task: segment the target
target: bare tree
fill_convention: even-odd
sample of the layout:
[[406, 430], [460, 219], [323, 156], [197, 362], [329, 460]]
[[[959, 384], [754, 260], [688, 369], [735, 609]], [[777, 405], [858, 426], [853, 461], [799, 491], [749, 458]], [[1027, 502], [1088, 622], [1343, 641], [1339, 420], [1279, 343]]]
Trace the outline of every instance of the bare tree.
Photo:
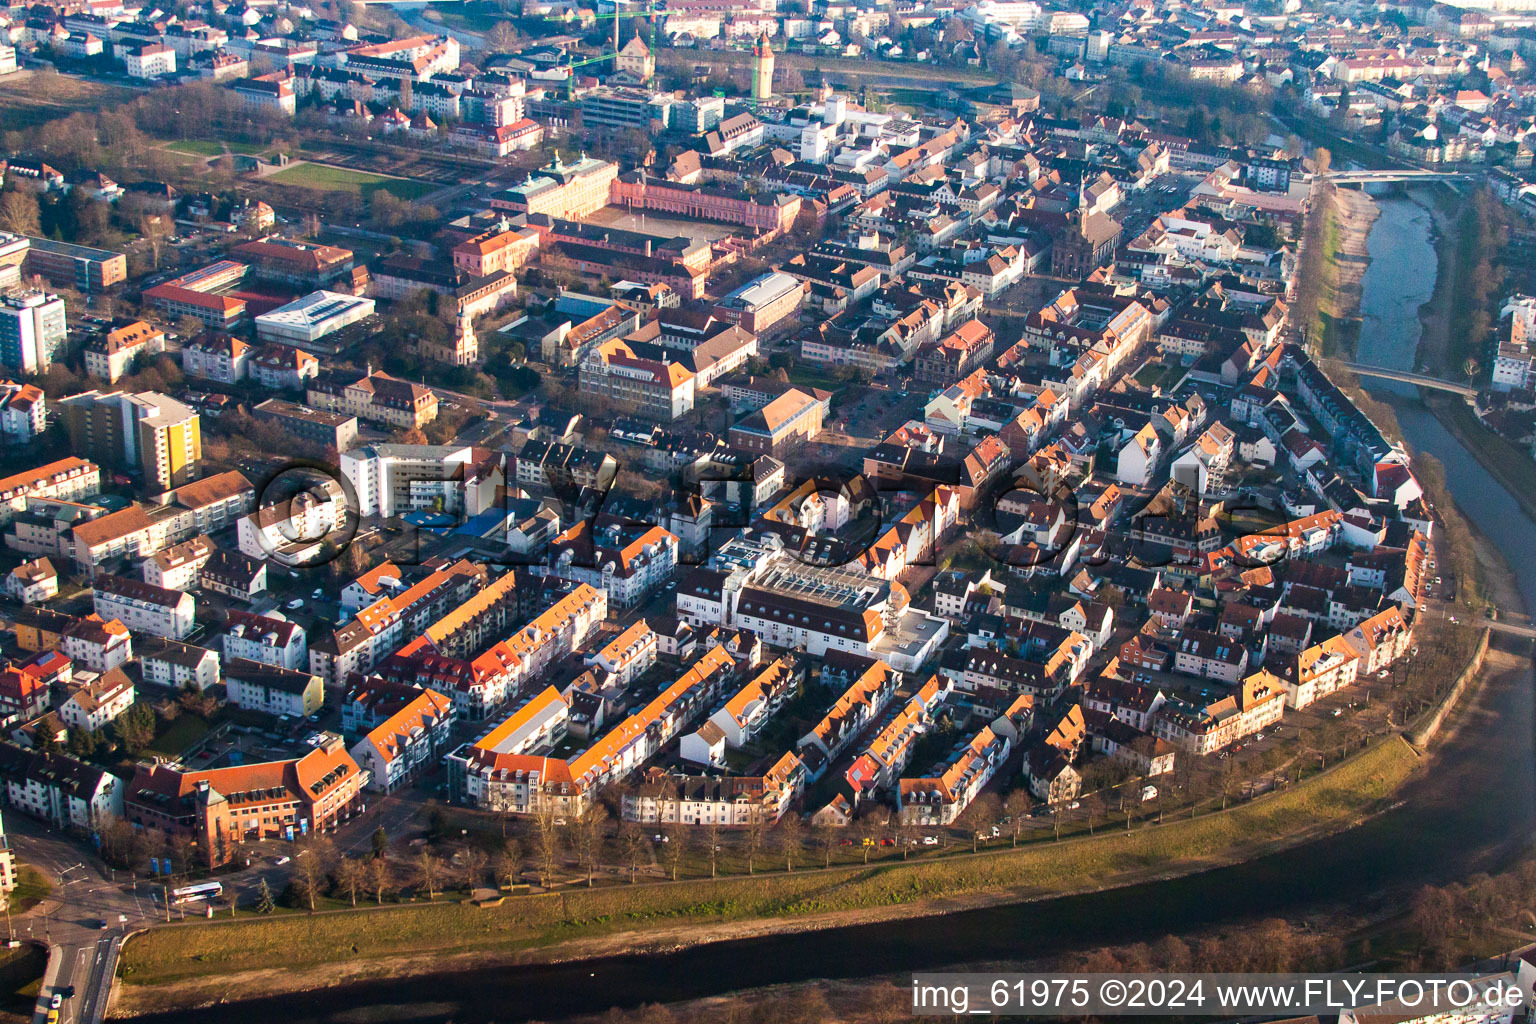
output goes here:
[[608, 817], [606, 808], [594, 799], [576, 817], [573, 828], [574, 847], [579, 866], [586, 872], [588, 887], [593, 885], [595, 869], [602, 852], [604, 830]]
[[337, 880], [340, 887], [348, 893], [352, 907], [356, 907], [359, 891], [366, 891], [369, 881], [369, 864], [365, 860], [352, 857], [344, 857], [337, 864]]
[[813, 825], [813, 832], [814, 840], [821, 850], [823, 855], [823, 867], [830, 867], [833, 850], [838, 839], [838, 830], [833, 826], [825, 824]]
[[462, 857], [465, 879], [469, 888], [473, 889], [481, 886], [485, 879], [489, 858], [485, 851], [477, 847], [471, 847], [463, 852]]
[[780, 821], [777, 828], [776, 844], [780, 853], [785, 858], [786, 870], [792, 872], [796, 863], [804, 853], [804, 828], [803, 821], [795, 810], [791, 809]]
[[861, 819], [861, 843], [864, 863], [868, 864], [869, 856], [877, 844], [880, 837], [888, 830], [890, 823], [890, 814], [882, 809], [876, 809]]
[[709, 821], [705, 830], [705, 841], [708, 845], [708, 853], [710, 864], [710, 878], [717, 878], [718, 858], [721, 848], [722, 826], [718, 819]]
[[985, 793], [976, 798], [966, 810], [963, 816], [968, 829], [972, 834], [973, 853], [977, 850], [979, 841], [987, 837], [988, 830], [995, 824], [999, 817], [1000, 802], [995, 794]]
[[503, 880], [508, 889], [516, 885], [521, 873], [523, 854], [521, 846], [515, 839], [507, 839], [503, 841], [502, 849], [497, 855], [495, 863], [495, 872], [498, 879]]
[[386, 894], [391, 890], [393, 882], [393, 870], [387, 858], [382, 856], [378, 856], [370, 860], [368, 867], [368, 882], [369, 890], [375, 895], [376, 903], [381, 905]]
[[1007, 816], [1012, 845], [1016, 847], [1018, 839], [1023, 827], [1024, 821], [1032, 804], [1031, 798], [1027, 791], [1021, 788], [1011, 791], [1004, 802], [1004, 810]]
[[536, 853], [540, 876], [540, 885], [547, 889], [563, 852], [565, 823], [551, 801], [546, 801], [534, 814]]
[[416, 859], [416, 867], [422, 885], [426, 887], [430, 900], [435, 900], [437, 887], [441, 877], [442, 867], [440, 859], [429, 847], [423, 845]]
[[749, 874], [753, 874], [755, 870], [755, 858], [761, 852], [766, 833], [767, 827], [761, 808], [754, 806], [749, 810], [744, 835], [744, 850], [746, 857]]
[[917, 840], [919, 830], [912, 820], [912, 816], [898, 812], [892, 816], [892, 827], [904, 861], [908, 858], [910, 849]]
[[316, 909], [316, 901], [328, 878], [329, 869], [334, 853], [330, 840], [311, 835], [303, 844], [294, 858], [295, 870], [294, 883], [299, 893], [305, 900], [311, 913]]
[[685, 855], [690, 836], [686, 827], [678, 823], [674, 823], [667, 826], [661, 851], [662, 860], [672, 880], [676, 881], [679, 866]]
[[646, 861], [647, 849], [644, 832], [636, 822], [625, 822], [619, 829], [619, 843], [622, 859], [629, 872], [631, 884], [635, 884], [638, 868]]

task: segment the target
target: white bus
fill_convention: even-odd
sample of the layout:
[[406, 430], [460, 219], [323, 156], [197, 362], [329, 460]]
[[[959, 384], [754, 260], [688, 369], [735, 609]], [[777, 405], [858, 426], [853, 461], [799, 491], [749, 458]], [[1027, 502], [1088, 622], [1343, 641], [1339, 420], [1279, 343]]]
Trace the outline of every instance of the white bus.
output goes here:
[[171, 890], [168, 897], [172, 906], [180, 906], [200, 902], [213, 900], [221, 896], [223, 889], [222, 883], [215, 881], [209, 881]]

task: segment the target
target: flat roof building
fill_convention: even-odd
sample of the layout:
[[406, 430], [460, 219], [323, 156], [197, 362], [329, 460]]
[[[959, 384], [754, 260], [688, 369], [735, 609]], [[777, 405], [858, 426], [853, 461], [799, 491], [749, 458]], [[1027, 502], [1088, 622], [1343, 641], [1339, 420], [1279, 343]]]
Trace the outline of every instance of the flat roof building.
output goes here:
[[278, 341], [301, 346], [311, 343], [324, 336], [373, 315], [376, 303], [372, 298], [359, 297], [321, 290], [309, 294], [255, 318], [258, 337], [264, 341]]

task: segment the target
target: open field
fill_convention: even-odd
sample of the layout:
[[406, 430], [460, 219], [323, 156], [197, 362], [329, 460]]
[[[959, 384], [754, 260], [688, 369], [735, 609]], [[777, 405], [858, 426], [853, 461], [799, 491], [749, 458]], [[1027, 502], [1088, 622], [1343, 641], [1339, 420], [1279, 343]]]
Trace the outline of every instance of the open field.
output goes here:
[[275, 172], [263, 178], [262, 182], [328, 191], [342, 191], [361, 194], [366, 198], [381, 189], [403, 199], [410, 200], [417, 199], [433, 190], [430, 184], [402, 178], [391, 178], [371, 173], [312, 163], [304, 163]]
[[169, 144], [166, 148], [177, 153], [197, 156], [212, 157], [220, 156], [227, 150], [232, 154], [254, 155], [262, 152], [268, 147], [242, 142], [224, 142], [205, 140], [184, 140]]
[[626, 948], [642, 944], [651, 932], [775, 918], [786, 928], [821, 926], [863, 913], [905, 916], [968, 896], [984, 902], [1014, 902], [1122, 884], [1135, 879], [1208, 868], [1349, 825], [1393, 794], [1421, 761], [1401, 738], [1395, 736], [1334, 769], [1283, 792], [1223, 812], [1129, 831], [1105, 829], [1097, 837], [923, 860], [719, 879], [696, 879], [509, 898], [494, 908], [444, 902], [358, 911], [242, 918], [154, 928], [131, 939], [122, 955], [128, 1005], [149, 1009], [163, 998], [143, 986], [181, 985], [209, 977], [223, 991], [240, 991], [239, 972], [260, 971], [280, 962], [290, 970], [398, 956], [434, 957], [471, 952], [512, 954], [566, 942], [624, 934]]
[[136, 90], [106, 83], [96, 82], [46, 71], [23, 70], [0, 78], [0, 109], [4, 109], [4, 127], [12, 131], [28, 128], [81, 111], [108, 108], [126, 103], [139, 95]]

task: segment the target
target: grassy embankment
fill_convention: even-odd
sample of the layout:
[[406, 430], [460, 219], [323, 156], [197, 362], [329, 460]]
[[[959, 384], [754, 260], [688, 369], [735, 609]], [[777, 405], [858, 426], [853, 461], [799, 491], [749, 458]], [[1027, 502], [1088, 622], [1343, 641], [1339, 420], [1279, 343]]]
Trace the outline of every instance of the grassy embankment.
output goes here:
[[351, 912], [243, 918], [154, 928], [131, 939], [124, 951], [121, 970], [130, 985], [165, 984], [285, 964], [293, 968], [402, 955], [525, 950], [576, 939], [620, 933], [644, 934], [661, 928], [891, 908], [986, 894], [1003, 903], [1098, 888], [1234, 862], [1299, 838], [1345, 827], [1389, 798], [1420, 762], [1404, 741], [1395, 736], [1331, 770], [1290, 789], [1220, 813], [1130, 831], [1104, 830], [1097, 837], [906, 863], [760, 874], [754, 877], [658, 883], [512, 898], [495, 907], [440, 903]]
[[1316, 196], [1304, 226], [1298, 291], [1292, 314], [1296, 324], [1325, 358], [1347, 358], [1352, 354], [1358, 323], [1343, 288], [1340, 261], [1342, 238], [1337, 189], [1324, 185]]

